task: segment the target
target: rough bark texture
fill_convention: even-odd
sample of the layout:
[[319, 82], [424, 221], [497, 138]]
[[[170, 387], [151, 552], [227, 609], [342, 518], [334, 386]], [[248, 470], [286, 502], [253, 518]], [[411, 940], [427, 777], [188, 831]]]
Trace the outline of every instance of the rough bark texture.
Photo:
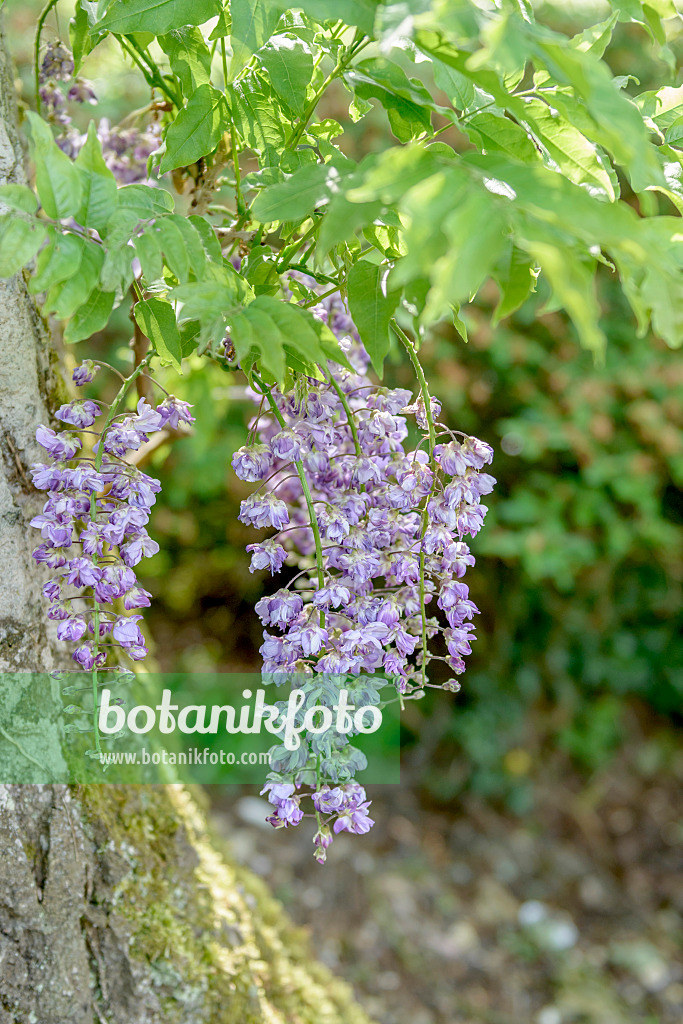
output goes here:
[[[303, 936], [293, 929], [258, 879], [232, 864], [207, 837], [207, 824], [196, 797], [181, 787], [63, 786], [1, 784], [0, 789], [0, 1024], [299, 1024], [369, 1024], [346, 987], [312, 959]], [[56, 694], [46, 691], [43, 706], [23, 707], [21, 671], [46, 671], [58, 657], [46, 632], [39, 573], [32, 566], [28, 520], [39, 502], [28, 481], [27, 465], [40, 457], [34, 439], [36, 425], [45, 419], [59, 385], [51, 378], [49, 337], [20, 277], [0, 284], [0, 773], [3, 743], [16, 756], [31, 735], [40, 735], [45, 759], [61, 764], [65, 747]], [[24, 174], [11, 71], [0, 28], [0, 181], [23, 181]], [[34, 766], [26, 759], [26, 778], [30, 783]]]

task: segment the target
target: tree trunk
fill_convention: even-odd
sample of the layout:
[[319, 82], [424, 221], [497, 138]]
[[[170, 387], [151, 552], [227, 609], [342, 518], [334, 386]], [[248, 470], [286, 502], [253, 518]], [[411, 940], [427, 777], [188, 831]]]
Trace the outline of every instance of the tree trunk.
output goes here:
[[[182, 787], [21, 785], [1, 784], [0, 801], [0, 1024], [233, 1024], [295, 1024], [369, 1024], [346, 987], [312, 959], [303, 936], [294, 929], [259, 880], [224, 857], [207, 836], [207, 822], [195, 796]], [[26, 737], [39, 735], [47, 764], [63, 765], [63, 733], [56, 695], [46, 692], [41, 706], [22, 707], [22, 672], [49, 670], [60, 658], [47, 632], [38, 571], [32, 564], [29, 519], [42, 502], [29, 483], [28, 465], [41, 457], [33, 436], [63, 387], [47, 330], [36, 310], [20, 274], [11, 281], [0, 281], [0, 631], [0, 773], [9, 748], [15, 758], [24, 752]], [[0, 182], [24, 180], [23, 156], [17, 124], [12, 74], [0, 27]], [[26, 758], [26, 780], [35, 766]]]

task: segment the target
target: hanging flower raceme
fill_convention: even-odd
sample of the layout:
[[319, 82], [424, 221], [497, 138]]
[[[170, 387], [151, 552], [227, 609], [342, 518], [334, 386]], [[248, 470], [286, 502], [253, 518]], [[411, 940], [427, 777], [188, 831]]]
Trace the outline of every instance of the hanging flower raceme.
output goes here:
[[[138, 584], [134, 569], [143, 557], [155, 554], [159, 546], [148, 534], [146, 527], [160, 484], [125, 459], [149, 439], [150, 434], [170, 422], [192, 422], [188, 404], [169, 396], [155, 409], [141, 398], [134, 413], [117, 412], [124, 403], [129, 377], [110, 409], [101, 432], [90, 430], [102, 414], [102, 404], [88, 399], [64, 404], [54, 416], [72, 429], [56, 431], [41, 424], [35, 434], [49, 461], [31, 466], [34, 486], [49, 493], [42, 512], [30, 524], [41, 531], [42, 542], [32, 556], [53, 573], [42, 589], [49, 601], [48, 618], [58, 621], [57, 638], [75, 645], [72, 656], [79, 668], [88, 671], [105, 667], [116, 647], [134, 662], [144, 658], [148, 650], [138, 624], [141, 614], [123, 615], [113, 607], [119, 599], [127, 613], [150, 605], [150, 594]], [[92, 380], [98, 367], [86, 360], [72, 375], [78, 387]], [[79, 432], [96, 439], [90, 455], [84, 454], [84, 439]]]
[[[263, 483], [241, 504], [240, 519], [247, 524], [276, 531], [267, 539], [250, 545], [251, 569], [278, 573], [286, 561], [300, 570], [295, 582], [258, 602], [256, 609], [266, 629], [263, 643], [264, 672], [275, 680], [381, 675], [392, 682], [403, 699], [422, 695], [429, 682], [429, 665], [435, 658], [444, 662], [453, 676], [441, 686], [457, 692], [474, 636], [473, 617], [478, 611], [462, 578], [474, 561], [466, 541], [480, 530], [487, 510], [481, 499], [492, 491], [495, 481], [484, 469], [494, 456], [490, 445], [439, 424], [440, 402], [430, 397], [410, 339], [403, 337], [421, 381], [420, 394], [378, 386], [367, 375], [369, 360], [338, 295], [324, 299], [314, 312], [332, 328], [352, 369], [335, 364], [324, 367], [325, 381], [307, 378], [293, 391], [285, 394], [255, 383], [262, 414], [250, 425], [253, 442], [234, 453], [233, 466], [240, 479]], [[317, 788], [312, 797], [319, 826], [315, 841], [319, 860], [337, 831], [366, 832], [370, 826], [364, 794], [352, 807], [339, 788]], [[284, 781], [269, 788], [269, 799], [279, 808], [269, 820], [277, 826], [299, 823], [299, 797]], [[408, 444], [411, 420], [421, 437], [417, 444]], [[320, 819], [323, 804], [333, 823], [331, 833]]]

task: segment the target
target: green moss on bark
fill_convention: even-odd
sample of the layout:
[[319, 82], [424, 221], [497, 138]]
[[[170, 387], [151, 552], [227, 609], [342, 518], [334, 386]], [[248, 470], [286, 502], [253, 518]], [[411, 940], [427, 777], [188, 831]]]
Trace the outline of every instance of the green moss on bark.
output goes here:
[[240, 1024], [370, 1024], [367, 1016], [354, 1002], [350, 988], [313, 959], [305, 934], [291, 925], [279, 904], [258, 879], [220, 854], [196, 795], [181, 787], [82, 786], [79, 795], [104, 873], [91, 897], [106, 910], [110, 926], [127, 937], [130, 954], [156, 991], [166, 1022], [186, 1022], [193, 1013], [205, 1024], [222, 1024], [239, 1020]]

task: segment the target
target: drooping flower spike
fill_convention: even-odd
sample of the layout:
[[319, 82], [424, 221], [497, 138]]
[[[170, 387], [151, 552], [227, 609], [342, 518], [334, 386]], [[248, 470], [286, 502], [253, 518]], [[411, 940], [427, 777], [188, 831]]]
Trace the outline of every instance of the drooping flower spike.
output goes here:
[[[193, 422], [189, 404], [169, 396], [155, 409], [141, 398], [134, 414], [111, 414], [92, 447], [94, 458], [84, 454], [84, 440], [75, 431], [56, 431], [41, 424], [35, 436], [51, 461], [32, 465], [34, 486], [49, 492], [42, 513], [34, 517], [30, 524], [41, 531], [42, 542], [34, 551], [34, 559], [54, 571], [42, 589], [49, 602], [48, 617], [58, 621], [58, 639], [78, 645], [71, 655], [78, 666], [85, 671], [105, 667], [115, 647], [133, 661], [140, 661], [148, 652], [139, 624], [142, 615], [117, 615], [112, 606], [120, 598], [127, 613], [150, 605], [150, 594], [138, 585], [133, 567], [158, 551], [158, 547], [145, 528], [161, 485], [125, 459], [167, 423]], [[54, 416], [77, 429], [91, 428], [101, 414], [100, 404], [88, 399], [64, 404]], [[93, 379], [96, 368], [88, 359], [74, 370], [73, 379], [79, 386]], [[125, 398], [125, 383], [119, 395], [122, 403]]]
[[[324, 298], [314, 312], [334, 330], [352, 370], [333, 364], [325, 367], [326, 381], [310, 378], [286, 395], [257, 385], [252, 397], [265, 407], [252, 425], [253, 442], [236, 452], [232, 463], [238, 477], [258, 485], [241, 506], [240, 519], [259, 528], [270, 527], [275, 531], [267, 540], [249, 545], [252, 571], [267, 569], [273, 576], [286, 563], [299, 570], [293, 592], [287, 586], [255, 606], [264, 625], [263, 670], [272, 679], [381, 675], [390, 679], [403, 699], [423, 693], [429, 683], [429, 665], [434, 657], [447, 664], [455, 678], [463, 673], [474, 636], [472, 618], [478, 612], [461, 577], [475, 561], [465, 540], [480, 531], [487, 510], [480, 500], [492, 490], [495, 480], [483, 470], [494, 457], [490, 446], [475, 438], [455, 434], [436, 420], [442, 407], [436, 398], [379, 386], [368, 377], [369, 359], [338, 294]], [[317, 858], [322, 861], [334, 835], [341, 831], [364, 833], [372, 824], [365, 799], [333, 805], [327, 786], [310, 793], [318, 819], [323, 809], [330, 814], [331, 830], [320, 823], [315, 840]], [[277, 826], [299, 823], [298, 807], [303, 796], [286, 795], [286, 809], [268, 819]], [[410, 419], [424, 435], [414, 449], [408, 446]], [[274, 803], [281, 787], [297, 784], [296, 771], [291, 782], [272, 783], [269, 799]], [[457, 692], [461, 683], [453, 677], [442, 688]], [[298, 813], [289, 813], [294, 799]]]

